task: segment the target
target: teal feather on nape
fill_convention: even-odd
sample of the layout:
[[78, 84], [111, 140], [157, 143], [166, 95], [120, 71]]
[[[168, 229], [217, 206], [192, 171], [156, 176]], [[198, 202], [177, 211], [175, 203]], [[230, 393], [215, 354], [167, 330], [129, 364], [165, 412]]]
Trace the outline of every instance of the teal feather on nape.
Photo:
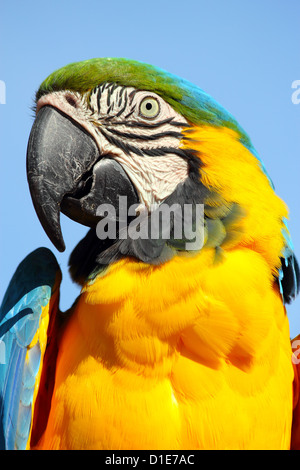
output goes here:
[[5, 361], [0, 366], [0, 448], [9, 450], [18, 449], [25, 449], [27, 445], [31, 423], [31, 409], [35, 382], [39, 369], [41, 357], [41, 351], [38, 343], [29, 350], [30, 345], [39, 327], [42, 310], [50, 301], [56, 281], [61, 277], [60, 269], [54, 256], [47, 248], [40, 248], [26, 257], [17, 269], [9, 285], [0, 309], [0, 339], [5, 347]]

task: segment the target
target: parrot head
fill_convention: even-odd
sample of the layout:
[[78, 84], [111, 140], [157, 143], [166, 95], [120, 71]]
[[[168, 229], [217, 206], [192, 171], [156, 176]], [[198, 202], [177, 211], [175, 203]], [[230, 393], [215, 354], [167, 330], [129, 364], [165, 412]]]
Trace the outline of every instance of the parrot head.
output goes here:
[[41, 85], [36, 95], [36, 116], [29, 139], [27, 154], [27, 175], [34, 207], [45, 231], [57, 249], [62, 252], [65, 247], [60, 225], [60, 212], [91, 229], [72, 253], [70, 262], [73, 279], [79, 282], [97, 267], [124, 256], [130, 256], [144, 262], [158, 264], [167, 260], [176, 253], [186, 253], [185, 246], [173, 235], [152, 239], [124, 239], [117, 235], [114, 241], [99, 240], [94, 229], [104, 215], [96, 210], [101, 206], [109, 204], [116, 208], [115, 217], [120, 224], [119, 202], [121, 196], [126, 197], [128, 206], [138, 208], [142, 206], [150, 211], [164, 204], [194, 205], [201, 204], [204, 208], [204, 247], [213, 251], [217, 255], [240, 244], [262, 252], [276, 275], [280, 266], [280, 260], [289, 239], [285, 223], [287, 212], [285, 205], [276, 195], [272, 184], [248, 136], [231, 114], [200, 88], [159, 68], [140, 62], [119, 58], [99, 58], [67, 65], [51, 74]]

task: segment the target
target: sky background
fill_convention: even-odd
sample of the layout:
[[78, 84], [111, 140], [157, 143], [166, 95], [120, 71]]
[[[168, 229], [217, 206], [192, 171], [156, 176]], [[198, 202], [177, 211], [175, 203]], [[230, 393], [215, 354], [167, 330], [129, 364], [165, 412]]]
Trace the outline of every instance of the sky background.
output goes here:
[[[68, 258], [73, 248], [88, 230], [62, 216], [62, 228], [67, 250], [61, 254], [51, 245], [35, 214], [27, 185], [25, 164], [27, 143], [33, 120], [32, 106], [35, 92], [41, 83], [52, 71], [71, 62], [97, 57], [126, 57], [150, 63], [191, 81], [209, 93], [235, 117], [250, 136], [274, 183], [278, 194], [285, 200], [290, 209], [290, 228], [296, 252], [300, 260], [299, 178], [300, 174], [300, 106], [292, 103], [292, 82], [300, 79], [300, 0], [215, 0], [211, 2], [204, 0], [153, 0], [149, 1], [55, 0], [50, 2], [2, 0], [0, 7], [0, 79], [6, 83], [6, 104], [0, 104], [0, 221], [1, 225], [0, 252], [1, 277], [0, 282], [0, 301], [19, 262], [31, 251], [40, 246], [46, 246], [53, 250], [61, 266], [63, 277], [61, 292], [61, 307], [63, 311], [72, 304], [79, 291], [77, 286], [71, 283], [67, 270]], [[300, 332], [300, 297], [288, 309], [292, 337]]]

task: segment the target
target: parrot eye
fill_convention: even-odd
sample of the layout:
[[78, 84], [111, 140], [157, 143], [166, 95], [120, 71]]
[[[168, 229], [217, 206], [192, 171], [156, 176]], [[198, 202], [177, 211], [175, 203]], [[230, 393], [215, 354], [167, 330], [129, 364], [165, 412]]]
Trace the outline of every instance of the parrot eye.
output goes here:
[[146, 97], [141, 101], [139, 109], [139, 113], [142, 117], [150, 119], [156, 118], [155, 117], [159, 114], [160, 110], [160, 106], [158, 100], [152, 97]]

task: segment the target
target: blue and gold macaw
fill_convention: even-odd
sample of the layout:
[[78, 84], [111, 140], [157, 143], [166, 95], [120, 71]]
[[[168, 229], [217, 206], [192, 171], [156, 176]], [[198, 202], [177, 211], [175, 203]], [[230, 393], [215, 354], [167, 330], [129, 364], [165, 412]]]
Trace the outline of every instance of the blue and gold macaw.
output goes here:
[[[91, 229], [70, 256], [70, 272], [73, 280], [82, 286], [81, 294], [66, 313], [59, 311], [60, 269], [54, 255], [46, 248], [37, 249], [20, 264], [9, 286], [1, 307], [0, 328], [2, 359], [0, 366], [0, 445], [7, 449], [285, 449], [300, 447], [299, 372], [297, 350], [293, 356], [285, 305], [293, 300], [299, 289], [299, 270], [286, 224], [287, 208], [278, 196], [248, 136], [233, 117], [201, 89], [184, 80], [153, 66], [125, 59], [93, 59], [68, 65], [50, 75], [41, 85], [36, 95], [36, 116], [29, 139], [27, 155], [27, 174], [34, 207], [48, 236], [60, 252], [65, 248], [60, 226], [60, 212]], [[153, 217], [163, 207], [172, 210], [176, 207], [183, 215], [184, 232], [175, 232], [176, 216], [170, 218], [169, 230], [159, 225], [157, 236], [140, 236], [146, 227], [152, 235]], [[125, 200], [129, 210], [126, 218], [119, 202]], [[201, 245], [192, 243], [191, 232], [195, 238], [201, 235]], [[184, 210], [192, 207], [192, 216], [188, 219]], [[203, 208], [202, 217], [196, 217], [198, 206]]]

